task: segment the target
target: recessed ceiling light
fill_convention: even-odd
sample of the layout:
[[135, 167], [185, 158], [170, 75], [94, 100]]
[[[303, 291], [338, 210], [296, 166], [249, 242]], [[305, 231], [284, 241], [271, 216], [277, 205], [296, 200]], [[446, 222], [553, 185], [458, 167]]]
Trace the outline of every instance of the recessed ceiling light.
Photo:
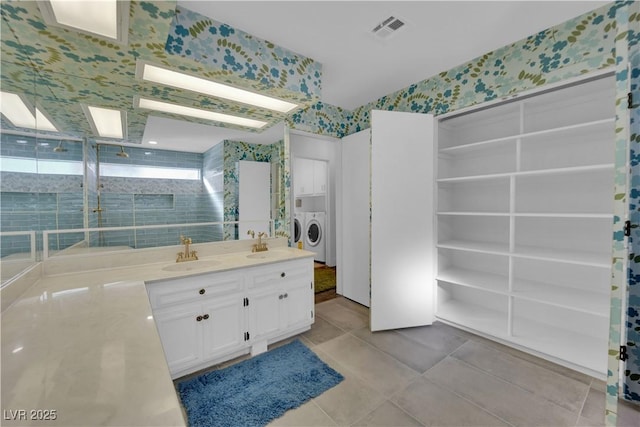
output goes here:
[[111, 138], [124, 139], [126, 136], [126, 113], [123, 111], [115, 109], [111, 109], [86, 105], [82, 105], [83, 110], [87, 118], [94, 133], [102, 137]]
[[282, 113], [286, 113], [298, 107], [298, 105], [293, 103], [270, 97], [201, 78], [152, 65], [139, 61], [137, 73], [138, 77], [144, 80], [169, 86], [179, 88], [250, 105], [277, 111]]
[[147, 142], [149, 143], [147, 144], [156, 145], [158, 144], [158, 142], [154, 140], [151, 140]]
[[[60, 132], [47, 117], [37, 108], [32, 108], [17, 94], [5, 92], [0, 92], [0, 111], [14, 126], [32, 129], [57, 132]], [[35, 116], [33, 112], [35, 110]]]
[[129, 0], [95, 0], [87, 1], [65, 0], [42, 0], [38, 2], [45, 22], [50, 25], [57, 26], [107, 38], [120, 43], [126, 44], [129, 26]]
[[241, 117], [229, 115], [201, 109], [174, 104], [143, 98], [135, 98], [134, 105], [140, 108], [149, 109], [174, 114], [193, 117], [212, 121], [221, 122], [254, 128], [261, 128], [268, 124], [267, 122]]

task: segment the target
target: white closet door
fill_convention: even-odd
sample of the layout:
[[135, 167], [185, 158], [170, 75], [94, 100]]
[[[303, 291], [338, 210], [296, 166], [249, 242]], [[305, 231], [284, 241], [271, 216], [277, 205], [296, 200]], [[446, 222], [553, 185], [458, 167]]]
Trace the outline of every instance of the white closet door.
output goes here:
[[342, 289], [342, 295], [365, 306], [370, 307], [370, 191], [370, 129], [343, 138], [341, 143], [342, 153], [341, 187], [342, 191], [340, 217], [342, 231], [338, 237], [341, 254], [338, 258], [338, 289]]
[[370, 318], [372, 331], [418, 326], [431, 324], [434, 320], [435, 302], [434, 275], [435, 271], [434, 212], [434, 145], [434, 120], [432, 115], [381, 111], [373, 110], [372, 114], [371, 183], [371, 303]]
[[239, 239], [251, 238], [247, 234], [247, 230], [253, 230], [256, 234], [260, 232], [270, 233], [270, 226], [269, 222], [271, 215], [270, 207], [271, 189], [270, 184], [271, 165], [267, 162], [245, 161], [239, 161], [239, 200], [238, 204], [239, 214]]

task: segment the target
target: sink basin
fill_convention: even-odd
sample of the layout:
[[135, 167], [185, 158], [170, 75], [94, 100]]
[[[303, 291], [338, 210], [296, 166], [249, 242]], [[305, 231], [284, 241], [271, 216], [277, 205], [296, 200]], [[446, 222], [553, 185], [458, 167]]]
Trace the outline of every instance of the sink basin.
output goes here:
[[260, 252], [252, 253], [246, 256], [247, 258], [252, 259], [268, 259], [279, 258], [283, 256], [285, 252], [279, 251], [266, 251], [264, 252]]
[[161, 269], [167, 271], [188, 271], [204, 269], [214, 267], [221, 264], [221, 261], [215, 260], [199, 260], [195, 261], [189, 261], [178, 263], [169, 264]]

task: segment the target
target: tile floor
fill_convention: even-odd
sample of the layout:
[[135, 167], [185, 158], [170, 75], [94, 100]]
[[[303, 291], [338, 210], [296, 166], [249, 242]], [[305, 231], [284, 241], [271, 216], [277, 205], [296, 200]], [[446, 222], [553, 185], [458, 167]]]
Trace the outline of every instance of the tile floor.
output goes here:
[[[604, 426], [604, 382], [562, 367], [441, 323], [426, 327], [371, 333], [368, 329], [368, 309], [347, 299], [339, 297], [316, 305], [316, 320], [311, 330], [298, 337], [322, 359], [346, 377], [342, 383], [271, 423], [270, 426], [584, 426]], [[618, 426], [640, 427], [640, 407], [621, 403]]]

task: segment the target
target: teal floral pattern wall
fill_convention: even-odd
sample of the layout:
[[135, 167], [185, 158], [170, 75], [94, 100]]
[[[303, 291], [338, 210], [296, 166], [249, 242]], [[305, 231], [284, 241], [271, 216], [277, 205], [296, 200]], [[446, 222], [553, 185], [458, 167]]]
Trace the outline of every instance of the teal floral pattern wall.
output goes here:
[[623, 391], [625, 399], [640, 403], [640, 7], [636, 7], [635, 11], [630, 14], [629, 31], [628, 38], [629, 42], [630, 82], [630, 87], [633, 98], [632, 107], [630, 111], [630, 160], [631, 172], [629, 194], [629, 216], [632, 226], [629, 238], [628, 293], [628, 306], [626, 314], [626, 339], [628, 359], [625, 365]]
[[[280, 172], [284, 170], [284, 140], [269, 144], [251, 144], [243, 142], [227, 140], [223, 142], [224, 170], [223, 184], [224, 188], [224, 221], [238, 221], [239, 215], [238, 207], [239, 203], [239, 184], [238, 161], [244, 160], [273, 163], [278, 164]], [[285, 206], [285, 198], [286, 192], [282, 191], [279, 195], [277, 202], [278, 217], [274, 218], [276, 235], [288, 237], [289, 233], [287, 226]], [[238, 240], [237, 227], [231, 223], [224, 226], [224, 240]], [[284, 175], [281, 173], [279, 178], [281, 182], [278, 188], [285, 189]]]
[[206, 66], [220, 79], [228, 79], [231, 84], [239, 78], [244, 80], [260, 91], [271, 90], [279, 91], [279, 98], [306, 101], [320, 99], [322, 67], [320, 63], [264, 40], [260, 39], [241, 30], [178, 6], [172, 24], [167, 41], [166, 48], [168, 53], [191, 59]]
[[370, 127], [370, 112], [375, 109], [422, 113], [442, 114], [570, 78], [599, 69], [615, 66], [616, 10], [630, 5], [629, 1], [613, 3], [499, 49], [485, 54], [459, 66], [423, 80], [351, 111], [347, 111], [320, 104], [315, 104], [289, 118], [288, 123], [291, 128], [339, 137], [354, 133]]

